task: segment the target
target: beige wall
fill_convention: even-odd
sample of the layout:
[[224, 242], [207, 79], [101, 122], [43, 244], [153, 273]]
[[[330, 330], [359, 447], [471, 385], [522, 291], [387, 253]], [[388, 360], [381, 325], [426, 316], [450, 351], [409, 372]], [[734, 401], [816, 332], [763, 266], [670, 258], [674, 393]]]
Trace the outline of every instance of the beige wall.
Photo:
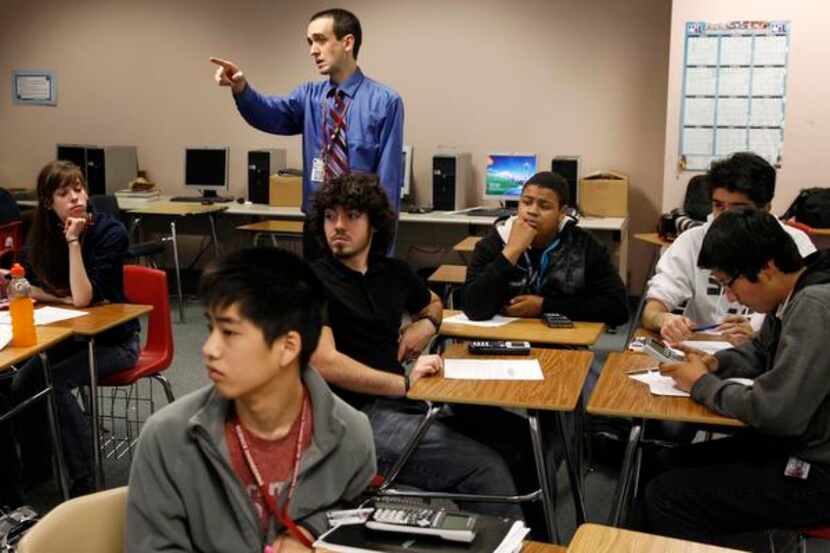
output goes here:
[[[537, 152], [543, 169], [554, 155], [581, 154], [584, 172], [613, 168], [631, 175], [632, 230], [652, 229], [661, 200], [665, 133], [670, 4], [667, 0], [598, 1], [554, 0], [403, 1], [357, 0], [342, 3], [360, 16], [366, 35], [359, 62], [366, 73], [400, 91], [406, 107], [405, 143], [414, 144], [417, 202], [428, 205], [432, 154], [440, 144], [473, 153], [476, 186], [480, 189], [487, 152]], [[305, 48], [304, 33], [308, 16], [329, 3], [250, 0], [233, 4], [221, 1], [40, 1], [7, 0], [4, 4], [0, 50], [0, 73], [7, 84], [0, 85], [0, 184], [31, 187], [38, 168], [55, 154], [55, 142], [138, 145], [140, 166], [169, 193], [183, 193], [183, 147], [190, 145], [230, 145], [232, 154], [230, 174], [233, 195], [243, 195], [246, 184], [245, 157], [248, 149], [286, 146], [291, 166], [300, 164], [300, 138], [270, 136], [251, 129], [239, 117], [226, 90], [214, 86], [208, 56], [217, 54], [237, 61], [258, 90], [285, 94], [302, 80], [317, 78]], [[11, 106], [9, 76], [14, 69], [45, 69], [57, 72], [60, 102], [57, 108]], [[632, 246], [631, 264], [635, 287], [642, 277], [645, 247]]]
[[678, 171], [678, 151], [685, 23], [691, 21], [724, 22], [739, 20], [786, 20], [792, 22], [790, 43], [782, 168], [778, 172], [773, 212], [780, 215], [802, 187], [829, 185], [827, 176], [830, 171], [830, 158], [827, 154], [827, 145], [830, 138], [830, 103], [827, 99], [830, 80], [826, 67], [830, 56], [830, 42], [827, 38], [826, 24], [830, 15], [830, 6], [825, 2], [810, 0], [792, 0], [785, 2], [777, 0], [674, 0], [672, 10], [670, 67], [669, 72], [664, 173], [663, 209], [668, 210], [681, 204], [687, 181], [694, 173]]

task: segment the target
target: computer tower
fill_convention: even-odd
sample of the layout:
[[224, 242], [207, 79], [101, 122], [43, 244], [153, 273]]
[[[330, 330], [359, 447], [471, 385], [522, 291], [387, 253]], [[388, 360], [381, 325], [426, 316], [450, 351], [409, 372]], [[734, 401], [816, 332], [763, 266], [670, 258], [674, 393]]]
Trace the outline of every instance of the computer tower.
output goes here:
[[248, 151], [248, 200], [254, 203], [268, 205], [269, 203], [269, 176], [281, 170], [286, 168], [286, 149], [264, 149]]
[[577, 185], [580, 175], [580, 156], [556, 156], [552, 161], [551, 170], [561, 176], [567, 181], [568, 185], [569, 200], [568, 204], [572, 207], [578, 208], [577, 203]]
[[117, 191], [128, 188], [130, 182], [137, 178], [138, 165], [137, 158], [137, 148], [133, 146], [102, 146], [57, 144], [57, 159], [69, 161], [79, 166], [85, 178], [89, 195], [113, 194]]
[[453, 211], [467, 208], [467, 193], [470, 187], [470, 182], [472, 175], [471, 153], [442, 153], [433, 155], [433, 179], [432, 208], [437, 211]]

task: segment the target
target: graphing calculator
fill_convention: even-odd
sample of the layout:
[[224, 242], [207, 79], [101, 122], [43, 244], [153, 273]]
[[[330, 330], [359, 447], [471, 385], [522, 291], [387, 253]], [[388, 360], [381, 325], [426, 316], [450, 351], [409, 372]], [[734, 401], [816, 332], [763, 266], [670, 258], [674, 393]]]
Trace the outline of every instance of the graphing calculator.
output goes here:
[[546, 325], [551, 328], [574, 328], [574, 323], [567, 317], [559, 313], [545, 313], [541, 316]]
[[652, 338], [647, 337], [643, 344], [643, 351], [647, 353], [659, 361], [665, 363], [674, 363], [686, 361], [685, 355], [682, 354], [673, 350], [669, 347]]
[[420, 505], [403, 505], [395, 503], [389, 504], [378, 502], [370, 518], [366, 523], [366, 527], [375, 530], [427, 535], [438, 537], [448, 541], [470, 543], [475, 539], [476, 515], [460, 512], [450, 512], [443, 508], [435, 509]]
[[468, 352], [476, 354], [501, 355], [529, 355], [531, 347], [529, 342], [525, 341], [484, 340], [482, 341], [473, 341], [468, 343]]

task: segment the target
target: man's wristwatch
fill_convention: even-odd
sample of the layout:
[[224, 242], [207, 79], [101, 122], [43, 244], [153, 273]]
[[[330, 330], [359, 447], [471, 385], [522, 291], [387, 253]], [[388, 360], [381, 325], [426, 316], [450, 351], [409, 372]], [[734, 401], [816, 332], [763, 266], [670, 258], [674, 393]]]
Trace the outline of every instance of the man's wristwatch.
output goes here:
[[404, 379], [405, 395], [409, 392], [411, 385], [409, 374], [405, 372], [403, 376]]

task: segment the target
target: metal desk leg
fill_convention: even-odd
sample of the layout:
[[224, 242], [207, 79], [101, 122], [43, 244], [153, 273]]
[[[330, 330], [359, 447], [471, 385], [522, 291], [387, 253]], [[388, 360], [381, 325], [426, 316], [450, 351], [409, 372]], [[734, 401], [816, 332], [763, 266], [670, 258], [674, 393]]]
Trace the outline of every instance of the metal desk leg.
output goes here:
[[181, 279], [178, 246], [175, 222], [171, 221], [170, 225], [173, 247], [174, 261], [176, 269], [176, 276], [177, 290], [179, 298], [179, 314], [180, 324], [185, 322], [184, 302]]
[[631, 473], [635, 466], [635, 458], [638, 451], [642, 434], [643, 425], [641, 421], [634, 424], [630, 432], [629, 438], [624, 455], [624, 459], [619, 478], [612, 505], [612, 509], [609, 515], [609, 525], [619, 527], [626, 514], [629, 492], [629, 488], [632, 483], [636, 482], [636, 476]]
[[209, 214], [208, 216], [211, 229], [211, 233], [214, 246], [214, 252], [216, 257], [219, 257], [222, 253], [221, 248], [218, 241], [215, 226], [215, 222], [213, 214]]
[[44, 374], [44, 380], [46, 388], [50, 391], [46, 399], [48, 419], [57, 466], [59, 485], [64, 501], [70, 498], [64, 457], [60, 433], [56, 423], [56, 415], [57, 409], [55, 399], [55, 393], [51, 378], [51, 374], [48, 365], [47, 355], [43, 352], [39, 354]]
[[528, 410], [528, 420], [531, 436], [537, 475], [542, 493], [542, 502], [548, 538], [551, 542], [558, 541], [553, 503], [553, 494], [557, 492], [551, 489], [543, 443], [537, 410]]
[[103, 489], [104, 482], [103, 465], [100, 453], [100, 443], [98, 417], [97, 373], [94, 355], [94, 338], [89, 338], [88, 345], [88, 354], [90, 385], [90, 402], [92, 435], [94, 483], [97, 491]]
[[427, 406], [427, 412], [406, 447], [397, 460], [385, 478], [383, 484], [378, 490], [379, 493], [386, 491], [394, 482], [398, 475], [417, 447], [423, 436], [429, 428], [435, 418], [441, 410], [441, 406], [435, 406], [430, 402], [426, 402]]
[[559, 433], [562, 438], [565, 460], [569, 478], [575, 509], [576, 526], [578, 527], [586, 522], [586, 515], [584, 503], [582, 495], [581, 463], [574, 461], [571, 450], [563, 419], [565, 413], [557, 412], [556, 418], [559, 429]]

